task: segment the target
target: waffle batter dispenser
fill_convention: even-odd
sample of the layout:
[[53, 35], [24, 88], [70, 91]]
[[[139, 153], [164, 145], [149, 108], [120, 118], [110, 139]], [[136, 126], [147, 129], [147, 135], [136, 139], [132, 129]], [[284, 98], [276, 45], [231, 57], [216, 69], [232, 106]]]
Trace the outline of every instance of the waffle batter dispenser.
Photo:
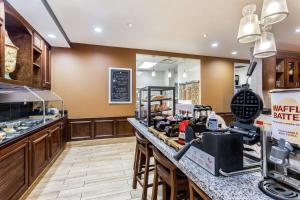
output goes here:
[[264, 180], [259, 183], [259, 188], [266, 194], [275, 199], [282, 200], [300, 200], [300, 123], [300, 90], [291, 89], [289, 90], [274, 90], [270, 92], [271, 96], [272, 112], [272, 127], [271, 131], [265, 131], [262, 137], [262, 144], [263, 172]]

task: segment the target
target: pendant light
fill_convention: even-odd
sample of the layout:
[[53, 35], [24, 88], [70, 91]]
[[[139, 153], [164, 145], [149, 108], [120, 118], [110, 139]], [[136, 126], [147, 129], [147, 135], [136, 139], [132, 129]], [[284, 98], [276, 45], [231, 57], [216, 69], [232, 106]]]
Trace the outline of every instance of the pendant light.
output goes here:
[[242, 11], [243, 16], [241, 20], [240, 21], [239, 27], [238, 36], [237, 38], [239, 43], [249, 43], [258, 40], [261, 34], [259, 22], [257, 13], [256, 15], [255, 13], [256, 9], [256, 5], [254, 4], [249, 4], [245, 6]]
[[154, 77], [156, 76], [156, 71], [153, 69], [151, 74], [153, 78]]
[[269, 24], [274, 24], [279, 22], [285, 19], [289, 14], [289, 13], [286, 0], [264, 0], [262, 10], [261, 17], [261, 21], [268, 20]]
[[185, 69], [183, 73], [183, 78], [186, 78], [187, 76]]
[[168, 78], [171, 78], [172, 76], [172, 74], [169, 68], [168, 73]]
[[270, 57], [276, 55], [277, 50], [276, 47], [274, 35], [271, 31], [270, 33], [271, 27], [271, 25], [267, 25], [263, 27], [263, 31], [260, 39], [257, 41], [255, 43], [253, 55], [257, 58], [263, 58]]
[[[154, 70], [155, 64], [153, 67], [152, 74], [151, 72], [152, 77], [155, 77], [156, 75], [156, 71]], [[153, 56], [152, 59], [153, 63], [155, 63], [155, 56]]]
[[[185, 78], [187, 77], [186, 71], [184, 68], [183, 76], [182, 74], [183, 78]], [[185, 65], [185, 59], [183, 59], [183, 65], [184, 63], [183, 67], [185, 68], [186, 66]]]

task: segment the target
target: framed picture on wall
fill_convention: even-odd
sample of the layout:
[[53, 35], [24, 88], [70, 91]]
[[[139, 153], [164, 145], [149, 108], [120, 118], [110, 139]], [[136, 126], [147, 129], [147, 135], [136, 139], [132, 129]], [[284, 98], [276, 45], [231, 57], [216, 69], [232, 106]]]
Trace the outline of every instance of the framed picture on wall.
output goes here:
[[110, 67], [109, 70], [109, 104], [131, 104], [132, 102], [132, 69], [128, 68], [122, 68]]

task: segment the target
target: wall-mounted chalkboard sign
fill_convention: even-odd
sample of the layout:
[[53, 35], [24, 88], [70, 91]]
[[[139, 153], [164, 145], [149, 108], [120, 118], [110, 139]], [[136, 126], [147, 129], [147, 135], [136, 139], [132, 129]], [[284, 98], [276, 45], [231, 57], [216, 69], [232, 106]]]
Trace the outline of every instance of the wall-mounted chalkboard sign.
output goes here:
[[132, 69], [128, 68], [109, 68], [109, 103], [112, 104], [121, 104], [132, 103]]

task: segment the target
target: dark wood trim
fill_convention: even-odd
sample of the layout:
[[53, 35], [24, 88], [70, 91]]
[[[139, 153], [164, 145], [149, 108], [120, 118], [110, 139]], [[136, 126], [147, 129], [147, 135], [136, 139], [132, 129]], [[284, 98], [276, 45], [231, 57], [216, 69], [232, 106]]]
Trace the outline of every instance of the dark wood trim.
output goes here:
[[[112, 138], [132, 136], [134, 135], [134, 131], [132, 127], [128, 122], [127, 120], [130, 116], [127, 117], [116, 117], [94, 118], [78, 118], [68, 119], [68, 141], [75, 140], [100, 139], [103, 138]], [[87, 128], [87, 123], [89, 126], [89, 128]], [[85, 132], [80, 132], [80, 131], [84, 131]], [[103, 125], [103, 127], [100, 126]], [[80, 135], [82, 136], [77, 136]]]
[[53, 20], [64, 37], [70, 46], [71, 42], [63, 28], [61, 24], [57, 18], [55, 14], [52, 9], [47, 0], [41, 0], [46, 9]]

